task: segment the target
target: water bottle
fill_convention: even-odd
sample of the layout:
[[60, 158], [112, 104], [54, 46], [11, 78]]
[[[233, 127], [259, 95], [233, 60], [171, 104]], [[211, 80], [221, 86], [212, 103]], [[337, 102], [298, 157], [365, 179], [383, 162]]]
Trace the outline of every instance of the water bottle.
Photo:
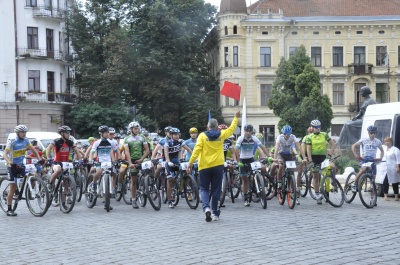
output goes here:
[[17, 182], [18, 190], [21, 191], [24, 178], [17, 178]]

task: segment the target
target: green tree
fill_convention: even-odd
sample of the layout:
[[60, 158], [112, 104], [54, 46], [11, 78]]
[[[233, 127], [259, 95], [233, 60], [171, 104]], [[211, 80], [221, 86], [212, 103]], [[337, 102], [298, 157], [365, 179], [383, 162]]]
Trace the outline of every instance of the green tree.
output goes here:
[[268, 107], [272, 109], [275, 115], [279, 116], [280, 120], [278, 124], [279, 129], [288, 123], [293, 129], [293, 133], [297, 136], [301, 137], [305, 134], [311, 120], [318, 119], [322, 122], [322, 130], [329, 130], [333, 117], [332, 106], [329, 97], [321, 93], [321, 84], [318, 70], [311, 66], [310, 59], [306, 54], [304, 46], [300, 46], [292, 56], [287, 60], [282, 57], [277, 72], [277, 77], [273, 85], [272, 93], [267, 103]]

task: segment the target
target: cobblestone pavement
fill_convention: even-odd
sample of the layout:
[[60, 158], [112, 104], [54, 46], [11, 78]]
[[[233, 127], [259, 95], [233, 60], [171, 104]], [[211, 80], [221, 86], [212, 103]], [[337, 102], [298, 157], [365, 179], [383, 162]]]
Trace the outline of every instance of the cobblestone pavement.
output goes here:
[[32, 217], [22, 200], [17, 209], [18, 216], [13, 218], [1, 213], [0, 218], [1, 236], [0, 261], [8, 264], [151, 264], [310, 264], [400, 264], [400, 203], [393, 200], [386, 202], [379, 198], [377, 208], [367, 209], [362, 205], [357, 196], [352, 204], [345, 204], [340, 208], [334, 208], [326, 203], [318, 205], [308, 194], [306, 198], [301, 198], [301, 205], [291, 210], [286, 205], [280, 206], [276, 198], [268, 202], [268, 208], [264, 211], [260, 205], [254, 203], [248, 208], [238, 201], [234, 205], [228, 200], [222, 211], [220, 221], [207, 223], [200, 208], [191, 211], [183, 199], [175, 209], [168, 209], [165, 204], [160, 211], [154, 211], [149, 204], [144, 208], [134, 210], [123, 202], [112, 201], [113, 211], [107, 213], [99, 203], [91, 210], [85, 206], [84, 200], [78, 203], [70, 214], [64, 214], [57, 208], [51, 208], [43, 218]]

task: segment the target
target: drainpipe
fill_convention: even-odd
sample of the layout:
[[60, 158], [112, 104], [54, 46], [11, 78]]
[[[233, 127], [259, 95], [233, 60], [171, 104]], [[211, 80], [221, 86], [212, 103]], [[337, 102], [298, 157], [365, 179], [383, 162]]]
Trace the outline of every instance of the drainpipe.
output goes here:
[[286, 60], [286, 39], [287, 37], [291, 32], [293, 28], [296, 23], [296, 21], [292, 19], [289, 21], [292, 23], [290, 29], [286, 35], [285, 34], [284, 41], [284, 57]]
[[[13, 1], [14, 11], [14, 24], [15, 42], [15, 57], [19, 56], [18, 55], [18, 45], [17, 28], [17, 24], [16, 5], [16, 0]], [[17, 58], [15, 61], [16, 65], [16, 85], [15, 98], [19, 91], [18, 86], [18, 61]], [[17, 124], [21, 123], [20, 122], [19, 104], [17, 102], [16, 105], [16, 112]]]

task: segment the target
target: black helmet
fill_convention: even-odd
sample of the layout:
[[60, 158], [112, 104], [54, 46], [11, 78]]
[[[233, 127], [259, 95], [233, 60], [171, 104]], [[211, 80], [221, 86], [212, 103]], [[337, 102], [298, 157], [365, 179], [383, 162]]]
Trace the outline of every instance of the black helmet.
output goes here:
[[251, 124], [247, 124], [246, 126], [245, 124], [244, 130], [247, 131], [253, 132], [253, 126]]
[[107, 132], [109, 132], [109, 130], [108, 126], [104, 125], [103, 125], [99, 127], [98, 130], [98, 131], [102, 133]]
[[377, 132], [377, 127], [372, 125], [368, 127], [367, 130], [369, 132]]
[[58, 133], [65, 132], [65, 131], [69, 131], [73, 130], [69, 127], [65, 125], [58, 128]]
[[369, 87], [367, 86], [363, 86], [360, 90], [362, 96], [364, 96], [372, 93]]

